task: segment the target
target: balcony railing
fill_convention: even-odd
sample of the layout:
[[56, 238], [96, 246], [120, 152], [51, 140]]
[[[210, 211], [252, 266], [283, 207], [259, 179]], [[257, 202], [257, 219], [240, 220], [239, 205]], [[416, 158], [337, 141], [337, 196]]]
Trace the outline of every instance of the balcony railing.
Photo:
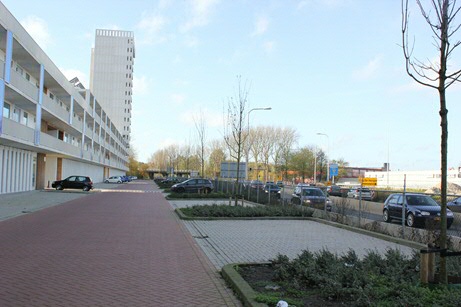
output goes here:
[[40, 142], [42, 146], [46, 146], [47, 147], [51, 150], [63, 153], [67, 155], [71, 155], [75, 157], [80, 157], [81, 148], [74, 146], [59, 139], [49, 135], [45, 133], [41, 133], [41, 137]]
[[70, 114], [66, 109], [62, 107], [55, 101], [48, 97], [49, 96], [44, 95], [43, 98], [43, 106], [51, 113], [65, 122], [68, 123]]
[[33, 84], [27, 80], [21, 75], [17, 72], [13, 70], [11, 70], [11, 77], [10, 84], [17, 88], [17, 89], [30, 98], [35, 101], [38, 101], [38, 88]]
[[34, 129], [31, 128], [25, 125], [19, 123], [13, 120], [7, 118], [3, 118], [3, 134], [8, 135], [10, 139], [19, 141], [24, 141], [30, 143], [34, 143]]

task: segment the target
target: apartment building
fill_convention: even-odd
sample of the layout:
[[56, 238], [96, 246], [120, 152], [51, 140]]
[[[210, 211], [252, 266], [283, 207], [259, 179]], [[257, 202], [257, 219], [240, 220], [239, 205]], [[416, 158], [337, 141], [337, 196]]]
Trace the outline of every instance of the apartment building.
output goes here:
[[91, 57], [90, 90], [97, 96], [100, 103], [128, 143], [130, 143], [132, 99], [132, 92], [133, 76], [135, 52], [134, 35], [135, 34], [131, 31], [97, 29], [95, 35], [95, 46], [92, 50]]
[[52, 181], [64, 178], [70, 175], [86, 175], [92, 177], [94, 182], [101, 182], [106, 176], [126, 174], [128, 158], [128, 143], [103, 107], [90, 90], [68, 80], [2, 3], [0, 1], [0, 194], [46, 188]]

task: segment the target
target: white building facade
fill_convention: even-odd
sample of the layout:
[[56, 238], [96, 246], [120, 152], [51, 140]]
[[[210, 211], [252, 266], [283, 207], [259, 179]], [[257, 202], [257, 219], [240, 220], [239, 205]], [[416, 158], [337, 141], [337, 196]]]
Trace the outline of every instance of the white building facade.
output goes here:
[[[385, 188], [386, 187], [403, 189], [405, 180], [407, 188], [424, 189], [429, 189], [435, 187], [440, 188], [441, 178], [441, 170], [432, 170], [427, 171], [393, 171], [385, 172], [387, 171], [375, 172], [366, 172], [364, 177], [377, 178], [377, 186]], [[461, 186], [461, 168], [459, 169], [448, 169], [447, 182]]]
[[95, 46], [92, 50], [91, 58], [90, 89], [93, 94], [97, 97], [101, 105], [117, 128], [121, 131], [123, 137], [129, 145], [130, 140], [131, 124], [133, 74], [135, 53], [134, 34], [132, 31], [111, 30], [97, 29], [95, 35]]
[[86, 175], [91, 177], [94, 182], [101, 182], [106, 176], [126, 174], [128, 159], [128, 143], [96, 98], [89, 90], [74, 86], [63, 74], [0, 1], [0, 194], [33, 190], [45, 188], [53, 181], [72, 175]]

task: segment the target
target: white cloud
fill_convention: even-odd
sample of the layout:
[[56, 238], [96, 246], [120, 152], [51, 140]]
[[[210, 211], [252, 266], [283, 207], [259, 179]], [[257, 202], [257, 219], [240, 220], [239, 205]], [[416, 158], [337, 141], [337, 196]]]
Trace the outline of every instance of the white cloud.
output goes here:
[[185, 96], [181, 94], [174, 93], [170, 95], [170, 99], [174, 104], [178, 105], [182, 105], [185, 100]]
[[270, 54], [271, 53], [272, 53], [275, 48], [276, 43], [273, 41], [266, 41], [263, 45], [263, 47], [266, 53]]
[[41, 48], [45, 50], [52, 41], [51, 37], [48, 31], [48, 27], [46, 21], [36, 16], [29, 16], [24, 19], [21, 22], [22, 25], [35, 41], [39, 44]]
[[150, 34], [154, 34], [159, 32], [164, 28], [167, 23], [168, 22], [166, 18], [160, 15], [144, 15], [139, 23], [137, 24], [137, 28], [147, 31]]
[[191, 36], [187, 36], [185, 39], [184, 44], [188, 47], [197, 47], [199, 45], [199, 41], [197, 37]]
[[75, 69], [69, 69], [59, 68], [60, 70], [65, 76], [69, 81], [75, 77], [77, 77], [78, 78], [85, 88], [89, 89], [89, 84], [88, 79], [86, 74], [79, 70]]
[[256, 20], [255, 27], [255, 28], [251, 35], [252, 36], [256, 36], [264, 34], [267, 30], [269, 25], [269, 21], [267, 17], [260, 17]]
[[353, 78], [361, 80], [364, 80], [372, 78], [376, 75], [380, 68], [381, 68], [382, 60], [381, 56], [377, 56], [377, 57], [367, 63], [367, 65], [353, 72]]
[[146, 76], [142, 76], [138, 77], [135, 75], [133, 77], [133, 93], [136, 95], [142, 95], [147, 93], [149, 89], [149, 83], [150, 83]]
[[187, 3], [190, 3], [190, 18], [181, 28], [182, 32], [187, 32], [197, 27], [201, 27], [207, 25], [209, 22], [210, 16], [214, 8], [219, 2], [221, 0], [191, 0]]

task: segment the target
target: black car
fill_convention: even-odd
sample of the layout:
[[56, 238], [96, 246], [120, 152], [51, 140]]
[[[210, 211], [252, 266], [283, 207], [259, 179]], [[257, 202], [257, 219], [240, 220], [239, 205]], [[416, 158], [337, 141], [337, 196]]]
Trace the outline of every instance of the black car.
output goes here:
[[458, 197], [447, 203], [447, 207], [453, 212], [461, 212], [461, 197]]
[[340, 197], [343, 196], [343, 193], [340, 186], [334, 185], [327, 187], [327, 193], [331, 196], [336, 196]]
[[214, 189], [214, 185], [213, 184], [210, 180], [206, 179], [198, 178], [194, 178], [196, 179], [189, 179], [185, 181], [175, 184], [170, 188], [172, 192], [183, 193], [187, 192], [198, 193], [209, 193]]
[[81, 189], [84, 191], [88, 191], [92, 189], [93, 187], [93, 183], [90, 177], [86, 176], [70, 176], [63, 180], [60, 180], [54, 181], [51, 186], [57, 190], [70, 189]]
[[318, 209], [325, 209], [330, 212], [332, 208], [332, 202], [324, 193], [321, 189], [316, 187], [311, 187], [299, 186], [295, 188], [294, 194], [292, 194], [291, 203], [297, 205], [303, 205]]
[[[402, 221], [402, 207], [405, 203], [405, 213], [404, 213], [406, 225], [410, 227], [421, 226], [425, 226], [432, 222], [433, 223], [439, 223], [441, 219], [441, 207], [437, 202], [428, 195], [411, 193], [406, 193], [404, 198], [402, 193], [398, 193], [389, 195], [384, 204], [383, 215], [383, 219], [385, 222], [389, 222], [394, 219]], [[447, 227], [449, 229], [453, 222], [454, 218], [452, 211], [447, 208]]]
[[279, 186], [273, 183], [266, 183], [263, 188], [264, 192], [268, 194], [270, 193], [270, 194], [275, 196], [278, 198], [282, 197], [281, 196], [281, 190]]

